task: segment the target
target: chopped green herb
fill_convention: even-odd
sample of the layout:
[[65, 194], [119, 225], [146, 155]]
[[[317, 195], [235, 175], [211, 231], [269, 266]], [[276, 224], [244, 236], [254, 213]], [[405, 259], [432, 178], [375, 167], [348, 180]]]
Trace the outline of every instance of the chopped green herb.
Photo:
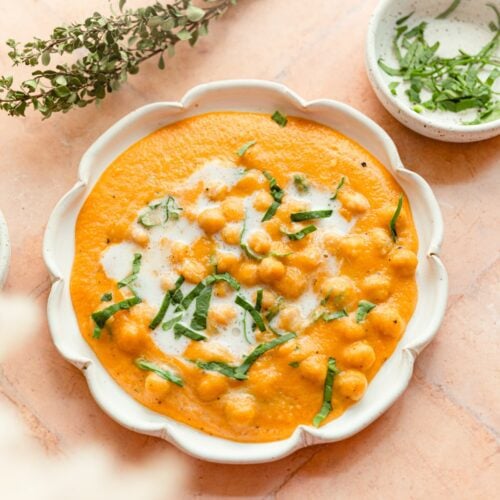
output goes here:
[[400, 195], [398, 202], [397, 207], [390, 221], [389, 226], [391, 236], [393, 241], [396, 242], [397, 236], [396, 223], [401, 211], [403, 203], [403, 195]]
[[150, 361], [146, 360], [142, 358], [135, 359], [135, 365], [142, 370], [154, 372], [161, 377], [181, 387], [184, 385], [183, 381], [180, 377]]
[[271, 117], [273, 121], [274, 121], [281, 127], [285, 127], [287, 124], [288, 120], [287, 116], [281, 113], [280, 111], [276, 110]]
[[198, 330], [198, 331], [206, 329], [207, 323], [207, 317], [211, 299], [212, 293], [212, 286], [207, 286], [199, 295], [196, 300], [195, 311], [190, 325], [193, 330]]
[[278, 185], [276, 179], [269, 173], [264, 171], [263, 173], [269, 182], [270, 189], [270, 193], [274, 200], [263, 216], [262, 221], [263, 222], [271, 219], [275, 214], [282, 201], [282, 199], [285, 193]]
[[164, 331], [168, 331], [169, 330], [180, 320], [181, 320], [183, 315], [181, 314], [180, 314], [173, 317], [164, 323], [163, 322], [162, 328]]
[[294, 361], [287, 364], [293, 368], [298, 368], [300, 364], [298, 361]]
[[170, 220], [177, 220], [179, 219], [182, 208], [178, 206], [175, 199], [171, 196], [167, 196], [165, 199], [156, 202], [150, 203], [146, 211], [138, 219], [139, 223], [148, 229], [168, 222]]
[[317, 227], [313, 225], [309, 225], [307, 226], [301, 230], [295, 233], [288, 233], [284, 231], [281, 231], [291, 240], [300, 240], [304, 238], [307, 235], [317, 230]]
[[[341, 180], [339, 182], [333, 195], [330, 199], [332, 201], [336, 199], [338, 195], [340, 189], [341, 189], [345, 182], [345, 176], [342, 176]], [[363, 163], [362, 162], [362, 166], [367, 166], [365, 165], [367, 164], [363, 165]]]
[[260, 313], [262, 308], [263, 293], [263, 289], [258, 289], [256, 293], [256, 299], [255, 310]]
[[240, 157], [243, 157], [248, 150], [250, 148], [256, 144], [256, 142], [257, 141], [253, 140], [246, 143], [238, 150], [236, 154]]
[[301, 175], [297, 174], [293, 176], [293, 181], [298, 191], [304, 193], [309, 191], [309, 183], [304, 175]]
[[347, 317], [349, 315], [348, 314], [345, 309], [344, 309], [337, 311], [328, 313], [324, 313], [321, 317], [324, 321], [328, 322], [339, 319], [343, 317]]
[[400, 18], [396, 21], [396, 25], [398, 25], [398, 26], [402, 24], [411, 17], [414, 13], [415, 12], [411, 12], [411, 13], [405, 16]]
[[436, 19], [444, 19], [448, 17], [459, 5], [461, 2], [461, 0], [453, 0], [453, 1], [447, 9], [437, 16], [436, 15]]
[[389, 84], [389, 88], [392, 95], [396, 96], [397, 94], [397, 87], [399, 86], [400, 82], [392, 82]]
[[223, 273], [221, 274], [214, 274], [210, 275], [203, 280], [199, 283], [184, 297], [180, 303], [181, 307], [186, 310], [189, 306], [200, 294], [204, 288], [215, 283], [219, 281], [224, 281], [228, 283], [233, 289], [238, 291], [240, 287], [239, 283], [228, 273]]
[[141, 302], [141, 298], [134, 296], [111, 305], [106, 308], [99, 311], [94, 312], [91, 316], [94, 321], [96, 325], [95, 330], [94, 328], [93, 338], [100, 338], [101, 331], [104, 327], [108, 319], [115, 314], [120, 311], [129, 309], [133, 306]]
[[234, 367], [223, 362], [215, 361], [206, 362], [202, 361], [196, 361], [196, 365], [201, 369], [208, 371], [214, 371], [233, 379], [240, 380], [244, 380], [248, 377], [246, 375], [238, 372], [237, 369], [239, 367]]
[[264, 322], [259, 312], [255, 309], [253, 305], [248, 302], [242, 297], [240, 295], [236, 295], [235, 303], [241, 307], [249, 313], [252, 317], [255, 323], [261, 332], [266, 330]]
[[184, 281], [184, 277], [180, 276], [177, 280], [175, 284], [173, 289], [167, 291], [162, 301], [160, 308], [158, 312], [151, 322], [149, 328], [153, 330], [162, 322], [165, 315], [172, 300], [175, 295], [179, 290]]
[[140, 271], [141, 265], [142, 255], [139, 253], [135, 253], [132, 264], [132, 272], [126, 277], [117, 283], [118, 289], [126, 286], [135, 294], [134, 290], [132, 288], [133, 283], [137, 280], [138, 275]]
[[112, 293], [109, 293], [109, 292], [102, 295], [100, 300], [102, 301], [100, 302], [108, 302], [112, 301]]
[[266, 315], [266, 318], [267, 322], [271, 322], [279, 313], [283, 305], [284, 301], [283, 297], [279, 296], [277, 300], [275, 305], [271, 307]]
[[376, 305], [366, 300], [361, 300], [358, 304], [358, 308], [356, 314], [356, 321], [357, 323], [361, 323], [366, 317], [368, 313], [376, 307]]
[[322, 422], [327, 418], [332, 409], [332, 405], [331, 400], [332, 400], [333, 384], [335, 376], [340, 372], [336, 365], [336, 360], [330, 357], [328, 361], [327, 370], [327, 374], [325, 379], [323, 395], [323, 402], [322, 406], [320, 410], [316, 415], [313, 420], [313, 425], [318, 428]]
[[299, 212], [291, 214], [290, 217], [291, 221], [296, 222], [311, 220], [322, 218], [328, 218], [333, 214], [333, 210], [329, 209], [321, 210], [303, 212]]
[[252, 251], [244, 241], [244, 237], [246, 230], [246, 225], [247, 221], [245, 216], [240, 235], [240, 247], [245, 253], [249, 258], [256, 260], [262, 260], [264, 257], [257, 254]]
[[176, 323], [174, 326], [174, 332], [175, 338], [179, 338], [180, 336], [184, 336], [196, 341], [201, 341], [206, 340], [206, 337], [200, 334], [181, 323]]

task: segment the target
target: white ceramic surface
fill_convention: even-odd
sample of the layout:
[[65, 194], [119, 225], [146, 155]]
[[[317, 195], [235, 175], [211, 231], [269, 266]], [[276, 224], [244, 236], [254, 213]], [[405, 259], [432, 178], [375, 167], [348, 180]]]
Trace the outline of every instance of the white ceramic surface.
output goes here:
[[[436, 21], [435, 17], [445, 11], [451, 5], [451, 0], [381, 0], [370, 20], [366, 42], [366, 66], [369, 79], [377, 96], [386, 109], [404, 125], [421, 134], [436, 139], [451, 142], [473, 142], [497, 136], [500, 132], [500, 120], [478, 125], [463, 125], [461, 119], [471, 119], [475, 114], [473, 110], [460, 114], [444, 111], [426, 111], [419, 113], [413, 111], [407, 97], [404, 92], [405, 86], [400, 83], [397, 96], [392, 95], [388, 87], [390, 82], [400, 80], [387, 74], [378, 66], [378, 61], [381, 57], [389, 66], [397, 67], [392, 45], [396, 20], [414, 11], [407, 23], [411, 27], [425, 20], [429, 23], [425, 35], [431, 44], [438, 40], [442, 43], [437, 53], [445, 57], [451, 57], [457, 54], [460, 48], [472, 54], [477, 52], [494, 36], [488, 26], [491, 21], [497, 22], [492, 9], [487, 7], [488, 0], [462, 0], [458, 7], [445, 19]], [[500, 91], [498, 79], [494, 90]], [[500, 5], [497, 0], [492, 2], [500, 9]]]
[[6, 222], [1, 211], [0, 212], [0, 288], [1, 290], [6, 280], [10, 262], [10, 257], [11, 253], [9, 236]]
[[[378, 125], [356, 110], [344, 104], [330, 100], [305, 101], [282, 84], [253, 80], [236, 80], [210, 83], [193, 88], [178, 102], [163, 102], [147, 105], [126, 116], [108, 130], [90, 147], [81, 160], [78, 183], [58, 203], [49, 220], [44, 239], [44, 256], [46, 264], [54, 280], [48, 303], [48, 317], [54, 343], [61, 354], [84, 373], [94, 398], [106, 413], [126, 427], [139, 432], [164, 438], [194, 456], [211, 461], [229, 463], [255, 463], [276, 460], [304, 446], [340, 440], [355, 434], [379, 417], [403, 392], [411, 377], [416, 356], [433, 338], [443, 318], [447, 296], [447, 274], [438, 256], [443, 233], [443, 225], [439, 206], [428, 184], [418, 175], [404, 168], [392, 140]], [[357, 141], [373, 154], [384, 164], [405, 190], [411, 205], [420, 241], [417, 275], [419, 297], [416, 310], [398, 347], [371, 383], [363, 399], [349, 409], [339, 418], [318, 429], [308, 425], [299, 426], [289, 439], [268, 443], [240, 443], [210, 436], [145, 408], [123, 391], [108, 374], [80, 333], [70, 298], [69, 282], [75, 247], [74, 232], [77, 216], [83, 203], [104, 170], [121, 152], [141, 138], [159, 128], [187, 117], [210, 111], [234, 110], [272, 113], [276, 108], [289, 115], [307, 118], [329, 126]]]

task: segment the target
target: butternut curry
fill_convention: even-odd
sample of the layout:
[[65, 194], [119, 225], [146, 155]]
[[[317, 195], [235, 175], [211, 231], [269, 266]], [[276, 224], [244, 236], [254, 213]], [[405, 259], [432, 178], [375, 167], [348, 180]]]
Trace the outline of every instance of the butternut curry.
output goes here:
[[83, 206], [76, 225], [76, 249], [71, 282], [71, 294], [81, 332], [112, 377], [132, 396], [146, 407], [213, 435], [244, 442], [262, 442], [287, 438], [299, 424], [320, 426], [340, 415], [363, 396], [368, 383], [397, 346], [416, 305], [417, 237], [410, 210], [402, 190], [379, 162], [356, 143], [325, 126], [298, 118], [242, 112], [219, 112], [197, 116], [160, 129], [129, 148], [105, 170]]

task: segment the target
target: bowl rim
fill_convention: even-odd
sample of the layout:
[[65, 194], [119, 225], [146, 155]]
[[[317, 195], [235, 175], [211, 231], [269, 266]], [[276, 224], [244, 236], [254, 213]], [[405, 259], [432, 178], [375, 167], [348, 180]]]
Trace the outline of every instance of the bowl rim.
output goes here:
[[[439, 120], [434, 120], [430, 119], [425, 115], [414, 112], [399, 99], [392, 95], [387, 84], [384, 80], [382, 75], [382, 71], [378, 65], [378, 61], [376, 53], [376, 35], [385, 12], [388, 7], [399, 0], [380, 0], [370, 18], [367, 31], [365, 49], [365, 58], [369, 73], [369, 80], [378, 92], [382, 93], [386, 101], [390, 103], [410, 121], [417, 122], [421, 127], [434, 129], [455, 134], [461, 134], [465, 136], [477, 136], [483, 133], [490, 132], [500, 128], [500, 118], [492, 121], [477, 125], [472, 126], [442, 122]], [[440, 0], [444, 7], [449, 5], [449, 0]], [[418, 8], [418, 3], [412, 2], [416, 11]], [[383, 100], [384, 107], [387, 107]]]
[[10, 244], [9, 233], [7, 223], [1, 210], [0, 211], [0, 289], [2, 289], [6, 281], [8, 273], [10, 263], [11, 253], [11, 248]]
[[[48, 221], [43, 242], [43, 257], [53, 281], [47, 305], [49, 326], [53, 341], [62, 356], [84, 373], [91, 392], [98, 405], [112, 418], [122, 425], [137, 432], [161, 437], [192, 456], [217, 463], [261, 463], [280, 459], [305, 446], [336, 441], [349, 437], [366, 427], [390, 407], [406, 388], [413, 372], [414, 360], [436, 334], [445, 312], [448, 286], [446, 271], [439, 255], [443, 234], [443, 222], [438, 203], [428, 184], [417, 174], [404, 168], [393, 141], [382, 128], [359, 111], [345, 104], [327, 99], [306, 101], [282, 84], [263, 80], [219, 80], [196, 86], [187, 92], [180, 101], [160, 102], [146, 105], [128, 114], [113, 125], [98, 138], [82, 156], [77, 183], [57, 203]], [[100, 148], [105, 148], [116, 135], [128, 129], [133, 130], [134, 124], [148, 114], [160, 112], [173, 115], [172, 123], [188, 116], [203, 114], [196, 102], [216, 96], [218, 109], [229, 109], [219, 102], [225, 92], [255, 90], [286, 102], [294, 111], [287, 114], [315, 113], [319, 110], [349, 118], [380, 141], [390, 164], [384, 166], [390, 173], [414, 188], [416, 197], [424, 203], [430, 226], [429, 244], [425, 251], [425, 264], [433, 275], [434, 309], [429, 315], [425, 331], [419, 331], [418, 338], [401, 347], [401, 372], [387, 391], [386, 398], [349, 428], [339, 433], [332, 426], [336, 419], [318, 429], [308, 425], [299, 425], [288, 439], [263, 443], [243, 443], [210, 436], [162, 415], [149, 411], [157, 418], [156, 422], [145, 418], [138, 421], [119, 411], [118, 404], [109, 399], [110, 393], [116, 395], [108, 385], [114, 382], [97, 359], [77, 328], [68, 334], [64, 312], [75, 317], [71, 301], [62, 307], [62, 300], [69, 296], [68, 284], [70, 272], [66, 274], [60, 270], [58, 235], [64, 216], [72, 210], [79, 214], [78, 199], [82, 202], [93, 187], [93, 183], [89, 181], [95, 156]], [[70, 335], [77, 335], [80, 347], [76, 349], [71, 344]], [[240, 111], [248, 110], [242, 104]], [[144, 409], [136, 400], [132, 402]], [[412, 198], [406, 188], [408, 199]]]

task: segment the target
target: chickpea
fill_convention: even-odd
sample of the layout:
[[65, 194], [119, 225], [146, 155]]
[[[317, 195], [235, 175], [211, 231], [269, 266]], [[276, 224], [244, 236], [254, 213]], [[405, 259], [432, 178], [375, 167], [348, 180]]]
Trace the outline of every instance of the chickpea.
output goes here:
[[226, 219], [233, 222], [241, 221], [245, 216], [245, 210], [242, 198], [234, 197], [229, 197], [223, 201], [221, 206], [222, 212]]
[[349, 190], [339, 191], [339, 198], [342, 203], [343, 207], [348, 210], [353, 214], [360, 214], [366, 212], [370, 208], [370, 204], [366, 197], [360, 193], [355, 191]]
[[356, 322], [354, 318], [350, 316], [333, 321], [332, 328], [339, 332], [346, 340], [353, 341], [361, 339], [366, 336], [366, 332], [365, 327], [361, 324]]
[[241, 224], [233, 223], [228, 224], [222, 229], [221, 234], [223, 241], [231, 245], [238, 245], [240, 241], [240, 236], [242, 228]]
[[309, 356], [300, 362], [299, 369], [301, 374], [307, 379], [318, 384], [319, 385], [324, 383], [326, 377], [327, 369], [327, 356], [320, 354], [314, 354]]
[[298, 350], [298, 343], [296, 339], [293, 339], [283, 344], [276, 349], [276, 352], [279, 357], [289, 357], [295, 352]]
[[365, 371], [372, 367], [376, 359], [375, 351], [371, 345], [364, 341], [358, 341], [353, 343], [344, 349], [343, 354], [344, 360], [348, 365], [361, 371]]
[[363, 254], [367, 247], [367, 240], [363, 235], [359, 234], [350, 234], [345, 236], [340, 240], [339, 245], [339, 252], [344, 256], [348, 258], [355, 258], [359, 257]]
[[189, 254], [189, 246], [181, 241], [173, 241], [171, 244], [171, 253], [172, 259], [174, 263], [179, 263], [183, 261]]
[[265, 187], [267, 183], [267, 180], [259, 170], [253, 169], [249, 171], [237, 182], [236, 187], [238, 190], [246, 194], [252, 193], [252, 192]]
[[272, 397], [277, 392], [277, 382], [280, 377], [280, 373], [273, 367], [267, 367], [264, 369], [257, 369], [255, 366], [249, 378], [249, 386], [251, 393], [260, 398], [265, 399]]
[[272, 242], [271, 238], [268, 233], [262, 230], [256, 230], [249, 234], [248, 240], [248, 244], [253, 251], [257, 253], [264, 254], [269, 252], [271, 248], [271, 244]]
[[344, 370], [334, 378], [334, 390], [337, 390], [341, 395], [354, 401], [358, 401], [365, 393], [368, 383], [365, 375], [359, 371], [353, 370]]
[[211, 307], [208, 312], [208, 321], [210, 325], [215, 327], [222, 326], [226, 326], [234, 320], [236, 316], [236, 311], [234, 307], [230, 304], [220, 304]]
[[189, 282], [195, 284], [201, 282], [207, 274], [205, 267], [199, 262], [192, 259], [186, 259], [182, 265], [180, 270], [180, 274]]
[[183, 356], [188, 359], [196, 359], [206, 361], [219, 361], [229, 363], [233, 363], [233, 357], [228, 348], [220, 343], [213, 340], [201, 342], [193, 342], [189, 344]]
[[220, 297], [227, 297], [232, 291], [232, 289], [228, 283], [224, 281], [218, 281], [220, 282], [216, 282], [213, 286], [213, 292], [215, 296]]
[[167, 291], [173, 288], [174, 286], [174, 281], [170, 275], [162, 275], [160, 278], [160, 285], [162, 289], [162, 290]]
[[210, 372], [204, 375], [198, 385], [196, 389], [197, 394], [199, 398], [203, 401], [211, 401], [219, 398], [222, 394], [226, 392], [229, 386], [227, 378], [223, 375], [218, 373]]
[[391, 281], [388, 277], [380, 273], [376, 273], [366, 277], [363, 281], [361, 287], [363, 294], [368, 300], [378, 302], [382, 302], [388, 299], [390, 295]]
[[[276, 298], [274, 294], [268, 290], [263, 290], [262, 303], [262, 309], [265, 310], [272, 308], [275, 304]], [[255, 303], [256, 299], [256, 291], [253, 298]]]
[[157, 374], [151, 371], [145, 378], [144, 387], [146, 395], [149, 399], [160, 402], [166, 397], [171, 390], [172, 386], [172, 383]]
[[130, 354], [137, 354], [143, 350], [147, 337], [147, 333], [145, 328], [129, 320], [120, 321], [119, 317], [115, 317], [115, 320], [112, 324], [113, 339], [114, 339], [118, 347], [123, 351]]
[[399, 338], [402, 334], [406, 326], [405, 322], [397, 310], [389, 306], [384, 305], [382, 306], [378, 306], [370, 312], [370, 314], [366, 317], [370, 325], [378, 332], [383, 335], [393, 338]]
[[294, 213], [306, 211], [310, 209], [310, 203], [302, 199], [293, 198], [289, 196], [285, 196], [282, 201], [281, 210], [282, 214], [285, 215], [288, 221], [290, 216], [293, 212]]
[[300, 252], [296, 252], [287, 257], [287, 261], [289, 264], [294, 266], [305, 272], [311, 271], [317, 268], [321, 262], [321, 251], [317, 248], [311, 246], [305, 250]]
[[272, 203], [273, 199], [270, 193], [264, 190], [261, 190], [256, 193], [253, 204], [254, 208], [259, 211], [262, 212], [266, 211]]
[[227, 394], [224, 408], [226, 416], [231, 423], [246, 425], [250, 424], [255, 417], [256, 411], [256, 407], [255, 398], [251, 395], [247, 393], [237, 392]]
[[305, 325], [305, 322], [301, 314], [300, 308], [296, 306], [288, 306], [282, 310], [278, 316], [279, 320], [279, 328], [289, 331], [297, 332], [303, 329]]
[[294, 267], [287, 267], [285, 271], [285, 275], [278, 281], [273, 284], [274, 288], [283, 296], [290, 299], [296, 299], [304, 292], [307, 286], [306, 278], [300, 270]]
[[388, 231], [384, 229], [380, 228], [373, 228], [368, 232], [369, 238], [371, 242], [375, 247], [378, 251], [380, 255], [384, 256], [387, 255], [393, 246], [393, 243]]
[[148, 231], [144, 228], [140, 226], [136, 225], [134, 225], [131, 231], [131, 237], [134, 242], [143, 247], [147, 246], [150, 240]]
[[389, 255], [389, 261], [394, 270], [401, 275], [407, 277], [413, 276], [417, 267], [418, 261], [416, 254], [410, 250], [402, 247], [396, 247]]
[[281, 262], [276, 259], [272, 257], [265, 257], [260, 263], [258, 269], [258, 274], [260, 279], [265, 283], [272, 283], [284, 277], [286, 272], [285, 266]]
[[211, 200], [218, 201], [222, 200], [227, 194], [230, 188], [224, 183], [220, 181], [216, 180], [211, 181], [205, 182], [205, 193], [207, 197]]
[[278, 218], [273, 218], [273, 219], [263, 222], [261, 225], [264, 229], [270, 236], [273, 239], [279, 239], [282, 237], [281, 228], [281, 222]]
[[217, 254], [217, 268], [220, 273], [229, 272], [239, 263], [239, 257], [235, 254], [228, 252], [222, 252]]
[[237, 278], [243, 285], [250, 286], [257, 284], [258, 280], [258, 269], [259, 269], [258, 265], [252, 262], [243, 262], [240, 266], [237, 272]]
[[210, 208], [206, 209], [198, 215], [198, 223], [201, 228], [208, 234], [213, 234], [221, 230], [226, 224], [226, 220], [220, 208]]
[[340, 233], [335, 230], [328, 230], [323, 233], [323, 244], [326, 249], [330, 254], [335, 255], [339, 248], [342, 237]]
[[332, 277], [328, 277], [321, 282], [320, 291], [321, 296], [337, 306], [346, 305], [351, 303], [357, 299], [358, 293], [355, 283], [347, 276], [336, 276]]

